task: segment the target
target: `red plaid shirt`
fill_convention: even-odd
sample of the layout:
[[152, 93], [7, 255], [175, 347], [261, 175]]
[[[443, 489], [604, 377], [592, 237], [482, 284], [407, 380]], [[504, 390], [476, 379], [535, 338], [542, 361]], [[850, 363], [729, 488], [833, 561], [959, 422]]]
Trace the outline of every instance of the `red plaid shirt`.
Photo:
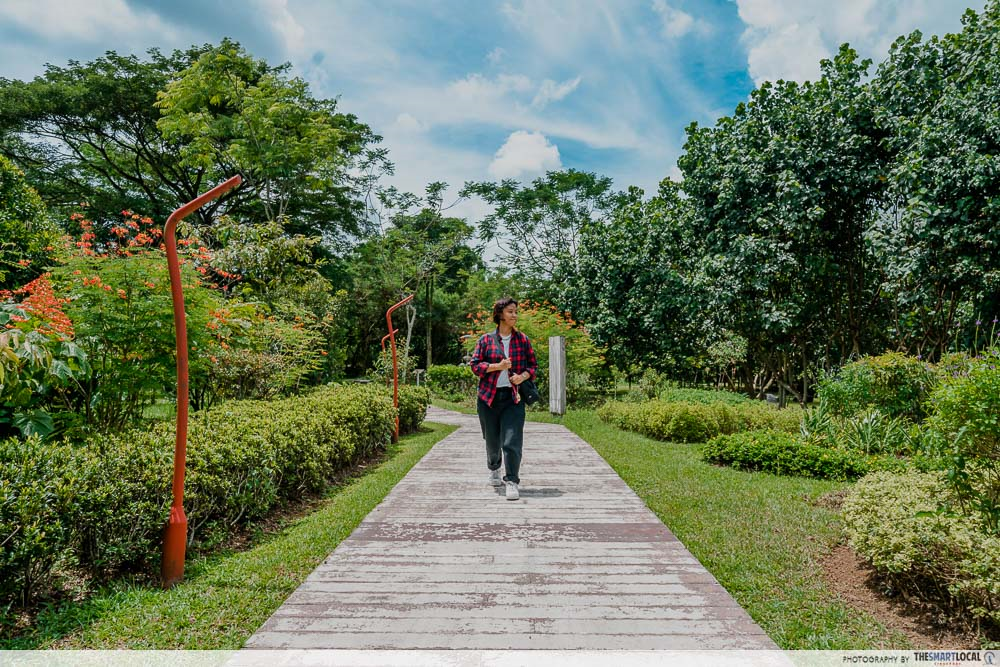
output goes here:
[[[496, 338], [495, 331], [482, 336], [478, 341], [470, 363], [473, 373], [480, 378], [477, 395], [490, 406], [495, 397], [500, 372], [487, 372], [489, 364], [499, 363], [504, 357], [502, 348]], [[537, 373], [537, 362], [533, 348], [527, 336], [518, 330], [514, 330], [509, 345], [509, 356], [512, 365], [508, 372], [513, 375], [527, 371], [533, 381]], [[517, 387], [512, 382], [515, 392]]]

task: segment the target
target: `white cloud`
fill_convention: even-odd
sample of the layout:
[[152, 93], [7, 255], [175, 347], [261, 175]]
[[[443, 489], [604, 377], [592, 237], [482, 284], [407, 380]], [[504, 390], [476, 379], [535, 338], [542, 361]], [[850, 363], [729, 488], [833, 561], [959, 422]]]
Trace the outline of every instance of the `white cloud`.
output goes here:
[[573, 79], [561, 83], [557, 83], [550, 79], [544, 80], [541, 85], [532, 102], [532, 107], [540, 109], [545, 107], [551, 102], [558, 101], [564, 98], [578, 87], [583, 77], [578, 76]]
[[35, 34], [50, 40], [69, 40], [90, 41], [100, 39], [106, 40], [113, 36], [151, 34], [174, 39], [176, 31], [164, 24], [154, 12], [134, 12], [124, 0], [89, 0], [85, 2], [68, 2], [57, 0], [14, 0], [5, 2], [0, 10], [0, 16], [12, 22], [27, 33]]
[[262, 13], [270, 18], [268, 22], [281, 37], [288, 52], [293, 53], [301, 53], [305, 47], [306, 30], [296, 19], [289, 10], [287, 0], [256, 0]]
[[495, 79], [488, 79], [480, 74], [474, 73], [465, 78], [451, 83], [448, 87], [448, 91], [461, 100], [472, 101], [484, 100], [488, 99], [493, 100], [503, 97], [510, 93], [524, 93], [530, 91], [533, 87], [530, 79], [522, 75], [501, 74]]
[[562, 168], [558, 148], [549, 142], [542, 133], [522, 131], [512, 133], [501, 148], [497, 151], [488, 171], [495, 178], [519, 178], [523, 175], [536, 175], [548, 170], [557, 170]]
[[[959, 5], [941, 0], [897, 0], [893, 2], [880, 2], [876, 0], [845, 0], [835, 3], [824, 0], [736, 0], [739, 16], [747, 27], [742, 38], [748, 49], [749, 71], [755, 82], [782, 79], [799, 81], [816, 79], [820, 74], [819, 60], [834, 55], [842, 43], [848, 42], [864, 58], [872, 58], [876, 65], [884, 59], [893, 39], [918, 28], [928, 35], [961, 30]], [[970, 0], [966, 3], [981, 11], [986, 0]]]
[[418, 133], [426, 130], [426, 126], [409, 113], [400, 113], [397, 117], [392, 127], [396, 130], [403, 133]]
[[653, 5], [653, 9], [660, 15], [662, 23], [661, 29], [663, 36], [671, 39], [681, 37], [690, 32], [695, 28], [695, 20], [690, 14], [669, 5], [663, 0], [654, 0]]

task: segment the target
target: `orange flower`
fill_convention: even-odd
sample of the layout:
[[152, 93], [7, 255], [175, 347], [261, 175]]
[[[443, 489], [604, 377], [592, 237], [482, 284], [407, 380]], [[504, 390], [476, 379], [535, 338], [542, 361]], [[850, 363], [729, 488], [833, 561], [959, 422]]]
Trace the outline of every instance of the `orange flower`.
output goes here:
[[126, 299], [127, 297], [126, 293], [124, 289], [118, 289], [117, 292], [118, 296], [123, 299]]

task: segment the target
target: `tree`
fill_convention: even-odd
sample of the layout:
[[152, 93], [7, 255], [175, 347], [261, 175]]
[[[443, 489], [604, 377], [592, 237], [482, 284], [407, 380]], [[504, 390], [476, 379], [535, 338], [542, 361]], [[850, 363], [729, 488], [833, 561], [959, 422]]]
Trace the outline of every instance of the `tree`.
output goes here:
[[[302, 81], [286, 78], [287, 64], [274, 67], [251, 57], [236, 43], [227, 39], [218, 46], [206, 45], [166, 55], [150, 48], [147, 60], [110, 51], [86, 65], [71, 60], [65, 68], [47, 64], [45, 74], [29, 82], [0, 79], [0, 152], [21, 166], [48, 205], [67, 213], [86, 201], [89, 217], [99, 223], [116, 219], [121, 210], [139, 210], [161, 221], [175, 208], [242, 169], [248, 182], [193, 213], [192, 220], [205, 226], [224, 212], [250, 222], [261, 222], [282, 212], [292, 218], [291, 232], [335, 238], [363, 226], [363, 192], [374, 176], [389, 168], [384, 151], [374, 148], [379, 138], [353, 116], [336, 112], [334, 101], [313, 99]], [[315, 142], [311, 159], [308, 154], [309, 142]], [[198, 95], [201, 85], [208, 94]]]
[[[714, 306], [729, 319], [726, 327], [747, 340], [750, 355], [767, 369], [772, 381], [801, 399], [807, 397], [811, 368], [819, 359], [843, 359], [866, 348], [871, 337], [880, 281], [864, 243], [864, 234], [884, 196], [886, 165], [867, 87], [861, 83], [870, 61], [858, 61], [856, 53], [845, 45], [833, 61], [822, 61], [822, 78], [814, 83], [768, 82], [753, 92], [748, 103], [738, 105], [733, 116], [721, 119], [714, 128], [689, 127], [685, 153], [678, 161], [684, 175], [683, 188], [693, 204], [692, 233], [704, 242], [704, 268]], [[797, 375], [803, 380], [799, 388], [792, 386]]]
[[691, 356], [713, 327], [705, 327], [708, 314], [702, 310], [703, 299], [697, 283], [699, 253], [696, 240], [689, 236], [689, 203], [680, 196], [679, 188], [671, 180], [663, 180], [657, 196], [643, 202], [641, 191], [633, 187], [627, 194], [628, 202], [606, 221], [595, 221], [583, 226], [578, 257], [578, 270], [566, 301], [575, 318], [585, 322], [596, 344], [607, 347], [607, 359], [620, 369], [628, 369], [634, 365], [677, 370], [683, 366], [683, 360]]
[[479, 236], [485, 243], [498, 242], [498, 256], [538, 292], [549, 298], [555, 298], [558, 287], [570, 280], [576, 270], [576, 261], [582, 226], [609, 214], [621, 205], [624, 194], [613, 191], [611, 178], [571, 169], [564, 171], [551, 171], [524, 187], [511, 178], [498, 183], [489, 182], [467, 182], [460, 193], [462, 197], [479, 196], [496, 209], [479, 223]]
[[0, 290], [9, 289], [22, 286], [40, 275], [58, 243], [57, 227], [50, 221], [44, 204], [36, 191], [26, 183], [23, 173], [7, 159], [0, 155]]
[[181, 166], [202, 174], [213, 183], [240, 172], [247, 181], [234, 196], [233, 205], [253, 212], [252, 221], [288, 220], [290, 232], [322, 237], [331, 244], [341, 239], [340, 234], [358, 235], [363, 217], [363, 194], [349, 171], [364, 156], [365, 148], [381, 139], [352, 115], [336, 112], [337, 101], [313, 99], [303, 79], [287, 77], [288, 64], [275, 67], [252, 57], [238, 43], [227, 40], [202, 54], [159, 94], [156, 105], [162, 114], [156, 125], [166, 140], [177, 144]]
[[1000, 152], [997, 83], [1000, 78], [1000, 3], [991, 0], [981, 15], [969, 9], [963, 17], [963, 32], [923, 41], [919, 31], [897, 40], [873, 82], [879, 113], [877, 120], [887, 133], [887, 144], [894, 157], [889, 179], [892, 199], [878, 225], [873, 229], [872, 240], [885, 262], [887, 273], [886, 291], [893, 311], [891, 326], [898, 349], [931, 358], [947, 350], [958, 329], [971, 332], [973, 320], [999, 314], [1000, 301], [1000, 182], [996, 177], [996, 157]]

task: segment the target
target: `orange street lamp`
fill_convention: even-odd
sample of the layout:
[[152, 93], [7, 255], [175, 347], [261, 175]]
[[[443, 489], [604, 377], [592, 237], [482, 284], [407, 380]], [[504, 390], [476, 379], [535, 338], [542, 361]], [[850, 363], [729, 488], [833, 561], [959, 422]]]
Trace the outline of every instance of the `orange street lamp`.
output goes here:
[[176, 246], [175, 232], [177, 223], [192, 212], [240, 184], [242, 180], [241, 176], [236, 175], [174, 211], [169, 217], [164, 228], [164, 236], [172, 294], [177, 350], [177, 418], [173, 480], [173, 501], [168, 522], [165, 528], [161, 569], [162, 586], [168, 588], [179, 581], [183, 576], [186, 542], [187, 519], [183, 509], [183, 491], [185, 470], [189, 396], [188, 389], [188, 353], [186, 320], [180, 270]]
[[386, 316], [389, 332], [389, 336], [393, 359], [393, 373], [394, 405], [397, 410], [397, 414], [395, 422], [395, 430], [393, 435], [392, 442], [398, 442], [399, 435], [398, 398], [398, 368], [396, 344], [394, 335], [398, 330], [394, 329], [391, 317], [394, 311], [412, 300], [415, 296], [411, 294], [388, 309]]

